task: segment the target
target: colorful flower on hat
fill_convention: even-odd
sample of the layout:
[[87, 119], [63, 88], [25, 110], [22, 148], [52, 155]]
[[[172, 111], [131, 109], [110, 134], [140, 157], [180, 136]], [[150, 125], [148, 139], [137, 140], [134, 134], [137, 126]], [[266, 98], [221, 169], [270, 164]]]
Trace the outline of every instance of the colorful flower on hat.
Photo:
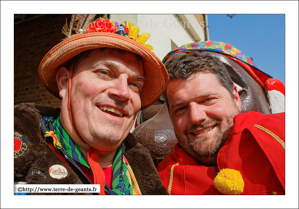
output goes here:
[[135, 25], [134, 25], [128, 20], [126, 21], [125, 21], [120, 24], [120, 28], [124, 27], [125, 36], [141, 44], [147, 48], [152, 51], [153, 49], [154, 48], [150, 45], [145, 43], [148, 39], [150, 36], [150, 34], [148, 33], [143, 33], [139, 35], [140, 30], [139, 26]]
[[214, 179], [214, 185], [217, 190], [223, 194], [231, 195], [235, 195], [243, 193], [244, 189], [244, 181], [240, 172], [236, 170], [226, 168], [221, 170], [220, 171]]
[[108, 19], [101, 18], [96, 20], [90, 24], [88, 29], [87, 29], [86, 33], [97, 32], [104, 32], [115, 33], [117, 30], [114, 23]]
[[133, 25], [129, 20], [125, 21], [120, 24], [111, 20], [103, 18], [99, 18], [91, 23], [86, 31], [86, 33], [97, 32], [103, 32], [116, 33], [123, 36], [127, 37], [141, 44], [147, 48], [152, 51], [153, 47], [150, 45], [145, 43], [151, 35], [148, 33], [143, 33], [139, 35], [140, 29], [137, 25]]

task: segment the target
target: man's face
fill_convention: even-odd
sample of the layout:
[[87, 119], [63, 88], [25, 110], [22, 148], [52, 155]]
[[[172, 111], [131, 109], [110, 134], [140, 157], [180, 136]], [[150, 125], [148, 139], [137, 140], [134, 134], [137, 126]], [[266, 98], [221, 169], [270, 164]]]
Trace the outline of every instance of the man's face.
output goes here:
[[[117, 50], [108, 53], [105, 51], [93, 50], [91, 54], [80, 62], [74, 72], [72, 80], [71, 99], [71, 106], [74, 124], [77, 130], [80, 135], [88, 145], [104, 152], [109, 152], [116, 149], [127, 136], [134, 122], [135, 117], [141, 106], [140, 94], [144, 83], [143, 70], [141, 61], [139, 63], [135, 55], [131, 53], [120, 54]], [[63, 95], [62, 110], [66, 109], [68, 91]], [[68, 121], [68, 116], [64, 116], [65, 123], [70, 124]], [[67, 130], [73, 133], [74, 130]]]
[[233, 98], [226, 88], [221, 85], [214, 74], [207, 71], [194, 74], [185, 80], [174, 80], [169, 82], [167, 88], [167, 96], [169, 103], [169, 111], [171, 120], [178, 140], [183, 149], [200, 162], [209, 165], [213, 165], [217, 163], [217, 155], [219, 150], [227, 139], [228, 138], [233, 126], [233, 118], [241, 111], [241, 102], [235, 87], [233, 93]]

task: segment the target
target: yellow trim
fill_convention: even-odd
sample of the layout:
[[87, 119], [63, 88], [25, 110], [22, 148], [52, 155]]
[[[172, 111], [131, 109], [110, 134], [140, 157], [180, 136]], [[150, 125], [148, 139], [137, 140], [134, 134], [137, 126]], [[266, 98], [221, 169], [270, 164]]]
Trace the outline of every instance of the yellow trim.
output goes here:
[[171, 168], [170, 175], [170, 176], [168, 188], [168, 192], [170, 196], [171, 194], [171, 190], [173, 179], [173, 171], [175, 166], [179, 165], [179, 163], [174, 164]]
[[263, 131], [271, 136], [275, 139], [276, 139], [279, 144], [283, 147], [284, 150], [285, 148], [285, 142], [279, 138], [279, 137], [269, 130], [259, 125], [255, 124], [254, 126], [259, 129]]

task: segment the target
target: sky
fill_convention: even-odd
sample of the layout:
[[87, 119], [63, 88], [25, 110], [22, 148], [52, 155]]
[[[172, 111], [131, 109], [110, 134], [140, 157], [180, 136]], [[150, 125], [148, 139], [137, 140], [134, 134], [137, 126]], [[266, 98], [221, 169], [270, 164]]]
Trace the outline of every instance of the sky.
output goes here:
[[254, 59], [253, 61], [259, 69], [272, 77], [280, 80], [285, 84], [285, 14], [236, 14], [231, 18], [224, 14], [210, 14], [208, 16], [209, 40], [226, 42], [240, 50], [246, 55]]

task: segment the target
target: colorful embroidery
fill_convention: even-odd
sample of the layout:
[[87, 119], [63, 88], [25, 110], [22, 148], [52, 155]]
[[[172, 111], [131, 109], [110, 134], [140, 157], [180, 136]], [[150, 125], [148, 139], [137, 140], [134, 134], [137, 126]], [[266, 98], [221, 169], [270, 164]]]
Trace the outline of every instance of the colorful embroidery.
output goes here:
[[46, 131], [44, 137], [52, 137], [53, 141], [53, 144], [56, 148], [61, 149], [62, 146], [58, 139], [56, 135], [53, 131]]
[[22, 156], [26, 154], [28, 150], [28, 143], [27, 139], [23, 135], [18, 132], [14, 132], [14, 158], [19, 158], [17, 157]]
[[203, 42], [198, 42], [186, 44], [173, 51], [169, 52], [162, 61], [164, 64], [170, 56], [174, 53], [178, 51], [190, 51], [194, 50], [195, 51], [199, 49], [201, 50], [205, 50], [219, 52], [226, 54], [227, 54], [244, 62], [248, 64], [257, 68], [252, 59], [239, 50], [228, 43], [223, 42], [219, 41], [201, 41]]

